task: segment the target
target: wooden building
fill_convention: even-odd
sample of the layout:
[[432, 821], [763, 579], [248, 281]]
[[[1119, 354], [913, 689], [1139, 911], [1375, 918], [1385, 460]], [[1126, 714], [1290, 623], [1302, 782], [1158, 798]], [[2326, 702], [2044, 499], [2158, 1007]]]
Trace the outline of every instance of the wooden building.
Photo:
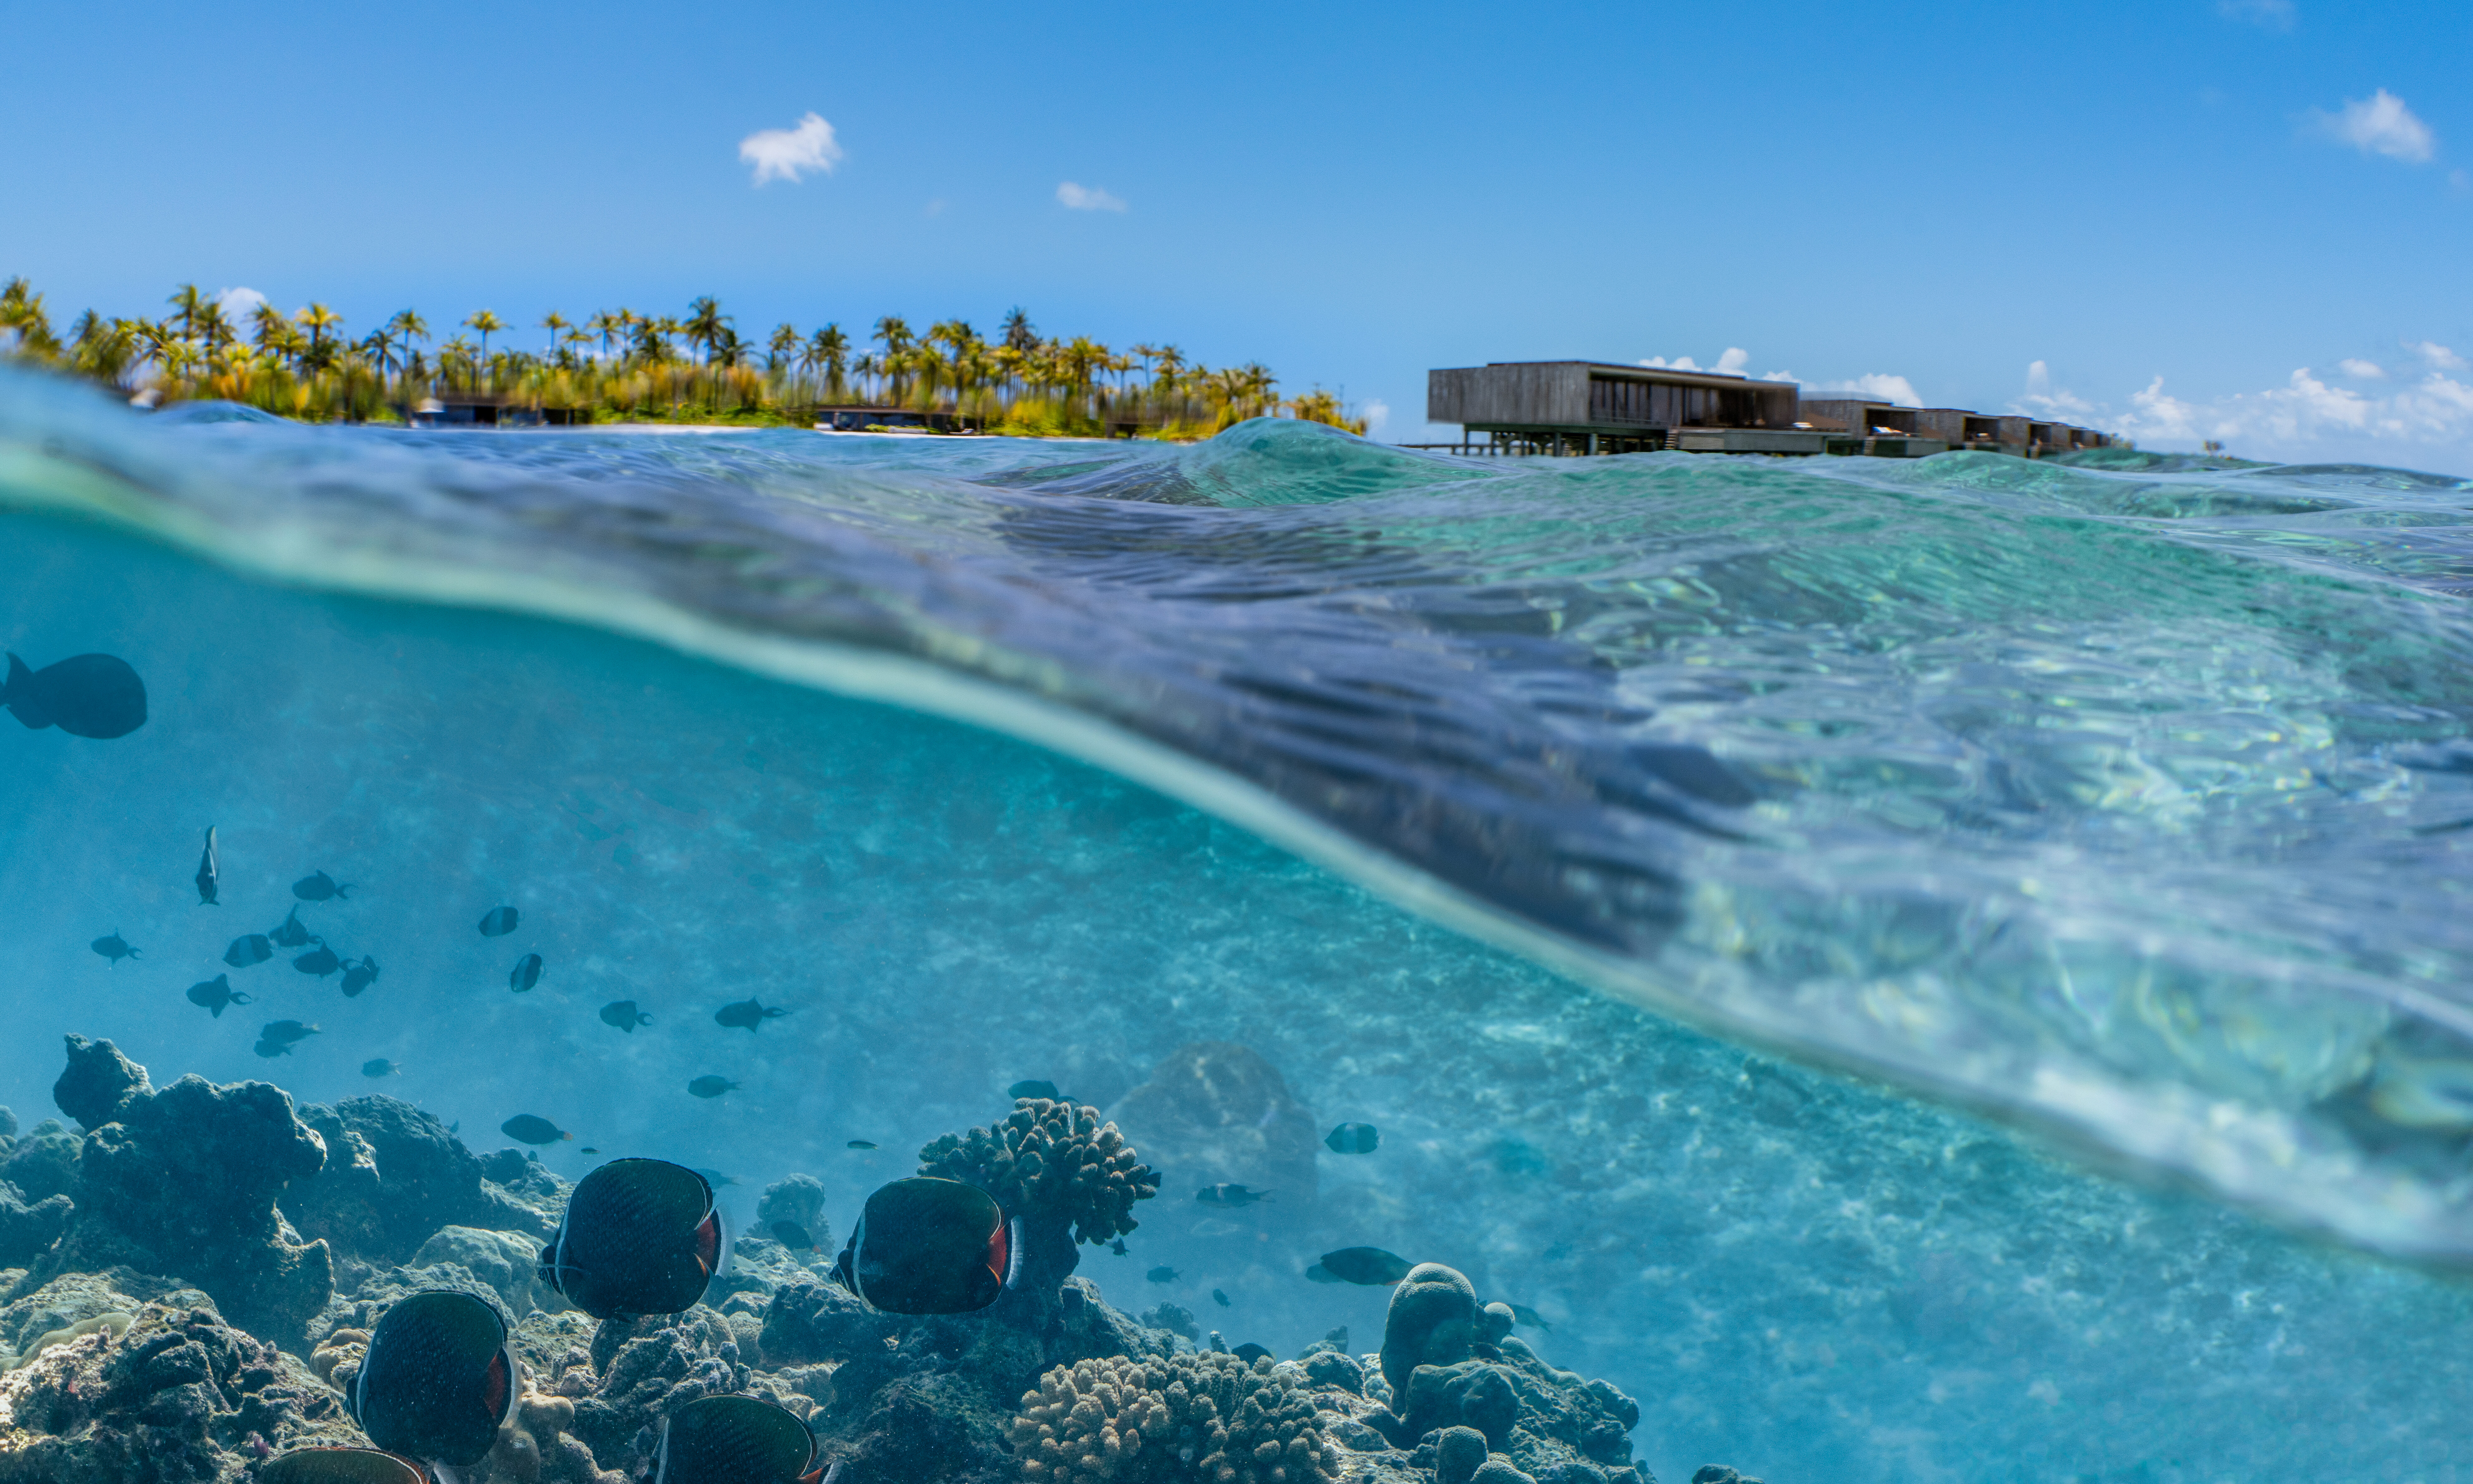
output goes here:
[[965, 426], [957, 413], [940, 411], [924, 411], [877, 405], [829, 405], [814, 408], [814, 427], [819, 431], [858, 432], [873, 430], [910, 433], [950, 433], [976, 429]]
[[1459, 423], [1469, 434], [1487, 433], [1496, 450], [1591, 454], [1651, 450], [1671, 446], [1679, 429], [1792, 429], [1797, 389], [1792, 383], [1753, 381], [1741, 376], [1577, 361], [1491, 364], [1484, 367], [1436, 370], [1429, 372], [1428, 420]]

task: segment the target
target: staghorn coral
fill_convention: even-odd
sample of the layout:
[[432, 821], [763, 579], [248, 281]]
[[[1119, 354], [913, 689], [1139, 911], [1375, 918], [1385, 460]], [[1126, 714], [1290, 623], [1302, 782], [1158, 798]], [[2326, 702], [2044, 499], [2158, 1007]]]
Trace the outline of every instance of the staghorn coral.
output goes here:
[[1056, 1367], [1042, 1377], [1039, 1390], [1026, 1394], [1013, 1434], [1025, 1477], [1043, 1484], [1180, 1484], [1187, 1479], [1220, 1484], [1320, 1484], [1340, 1474], [1340, 1450], [1324, 1437], [1311, 1389], [1266, 1358], [1248, 1366], [1229, 1354], [1202, 1353], [1145, 1359], [1113, 1357]]
[[1100, 1124], [1097, 1109], [1044, 1099], [1026, 1098], [1017, 1100], [1015, 1113], [993, 1129], [974, 1128], [963, 1136], [946, 1135], [922, 1149], [919, 1174], [963, 1181], [988, 1191], [1011, 1213], [1034, 1222], [1069, 1223], [1075, 1242], [1096, 1245], [1135, 1231], [1139, 1224], [1129, 1214], [1135, 1203], [1155, 1196], [1160, 1183], [1112, 1123]]

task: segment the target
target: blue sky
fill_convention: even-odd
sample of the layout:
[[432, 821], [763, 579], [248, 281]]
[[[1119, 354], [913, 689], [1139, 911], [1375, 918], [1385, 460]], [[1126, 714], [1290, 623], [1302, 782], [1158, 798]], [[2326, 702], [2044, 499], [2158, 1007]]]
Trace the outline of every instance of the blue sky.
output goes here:
[[[1169, 7], [849, 6], [10, 7], [11, 82], [0, 93], [0, 275], [29, 275], [55, 312], [156, 313], [178, 281], [332, 304], [359, 330], [408, 305], [440, 326], [485, 305], [517, 325], [620, 305], [671, 313], [709, 292], [749, 330], [963, 315], [987, 331], [1017, 302], [1046, 331], [1173, 344], [1209, 364], [1263, 360], [1290, 392], [1325, 385], [1379, 413], [1378, 437], [1421, 435], [1426, 369], [1501, 359], [1686, 357], [1820, 384], [1906, 385], [1929, 404], [2044, 410], [2176, 447], [2214, 436], [2255, 457], [2356, 458], [2472, 474], [2473, 6], [2277, 0], [2063, 5], [1474, 5]], [[831, 165], [761, 181], [741, 142], [772, 130], [815, 146], [829, 128]]]

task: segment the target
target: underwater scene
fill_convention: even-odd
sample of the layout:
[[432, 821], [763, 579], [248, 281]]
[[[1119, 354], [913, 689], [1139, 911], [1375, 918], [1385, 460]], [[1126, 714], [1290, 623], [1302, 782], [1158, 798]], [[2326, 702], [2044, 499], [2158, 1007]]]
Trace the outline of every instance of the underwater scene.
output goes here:
[[2059, 460], [1429, 457], [1292, 420], [1245, 422], [1198, 446], [804, 433], [416, 432], [297, 426], [219, 403], [144, 415], [58, 379], [0, 370], [0, 920], [10, 947], [0, 984], [0, 1483], [132, 1479], [717, 1481], [2473, 1481], [2461, 1412], [2473, 1376], [2473, 486], [2402, 471], [2101, 451]]

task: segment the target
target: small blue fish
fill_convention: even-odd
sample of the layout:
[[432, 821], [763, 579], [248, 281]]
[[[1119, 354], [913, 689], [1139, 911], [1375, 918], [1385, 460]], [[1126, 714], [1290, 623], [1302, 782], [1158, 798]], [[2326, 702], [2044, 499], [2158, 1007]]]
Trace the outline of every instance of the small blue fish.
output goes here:
[[134, 958], [140, 956], [140, 951], [127, 944], [115, 927], [111, 934], [92, 941], [90, 945], [92, 951], [107, 958], [112, 968], [116, 968], [118, 962], [124, 958]]
[[739, 1084], [715, 1075], [707, 1074], [694, 1079], [686, 1086], [691, 1094], [700, 1098], [712, 1098], [738, 1088]]
[[379, 1058], [364, 1062], [361, 1069], [364, 1076], [374, 1079], [402, 1073], [402, 1065], [388, 1059]]
[[511, 990], [516, 993], [529, 992], [539, 984], [544, 972], [544, 963], [540, 953], [528, 953], [517, 961], [509, 977]]
[[515, 907], [502, 905], [490, 910], [479, 922], [479, 932], [486, 937], [499, 937], [513, 932], [519, 923], [519, 911]]

